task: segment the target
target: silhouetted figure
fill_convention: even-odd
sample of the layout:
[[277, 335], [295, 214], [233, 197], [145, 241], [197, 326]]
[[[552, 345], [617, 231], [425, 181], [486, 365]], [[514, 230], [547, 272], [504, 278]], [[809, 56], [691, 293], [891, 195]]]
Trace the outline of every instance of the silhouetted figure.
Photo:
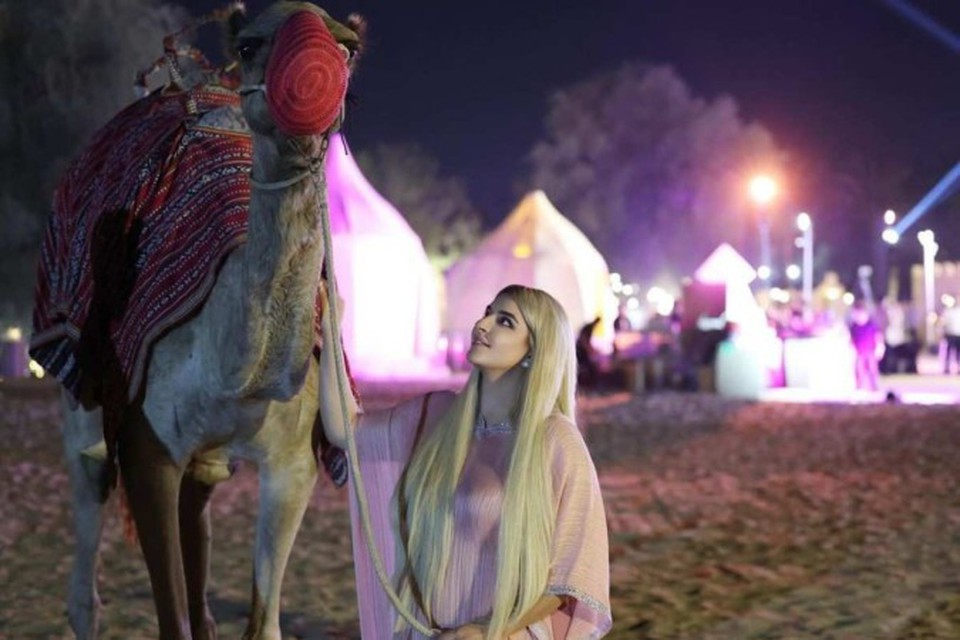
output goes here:
[[849, 330], [852, 343], [855, 350], [855, 369], [856, 385], [858, 389], [878, 390], [879, 372], [878, 364], [884, 345], [881, 331], [862, 301], [857, 301], [851, 310]]
[[885, 348], [883, 357], [880, 363], [880, 371], [885, 374], [910, 373], [917, 373], [916, 362], [919, 349], [915, 330], [909, 326], [906, 310], [903, 305], [895, 300], [888, 299], [883, 302], [884, 324], [884, 336]]
[[583, 326], [579, 331], [576, 342], [576, 355], [578, 370], [578, 385], [588, 388], [594, 388], [598, 385], [600, 374], [595, 358], [595, 352], [591, 339], [594, 331], [601, 319], [597, 318]]
[[960, 304], [957, 304], [944, 310], [941, 317], [941, 321], [943, 329], [944, 339], [946, 343], [946, 353], [944, 363], [944, 373], [949, 375], [951, 366], [951, 361], [956, 361], [958, 366], [958, 373], [960, 373]]
[[625, 307], [621, 306], [618, 311], [618, 315], [613, 322], [613, 328], [615, 333], [631, 331], [633, 327], [629, 317], [627, 314]]

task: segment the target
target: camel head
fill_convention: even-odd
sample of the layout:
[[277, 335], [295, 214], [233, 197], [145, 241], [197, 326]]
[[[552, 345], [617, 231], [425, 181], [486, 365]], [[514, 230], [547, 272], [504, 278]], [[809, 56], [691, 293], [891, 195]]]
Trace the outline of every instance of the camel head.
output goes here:
[[239, 60], [242, 76], [241, 96], [243, 113], [252, 131], [271, 138], [292, 140], [302, 148], [312, 146], [327, 133], [338, 129], [342, 121], [347, 82], [361, 47], [363, 23], [361, 18], [352, 16], [345, 25], [332, 19], [325, 11], [310, 3], [283, 1], [275, 3], [249, 24], [242, 24], [240, 19], [231, 19], [231, 49]]

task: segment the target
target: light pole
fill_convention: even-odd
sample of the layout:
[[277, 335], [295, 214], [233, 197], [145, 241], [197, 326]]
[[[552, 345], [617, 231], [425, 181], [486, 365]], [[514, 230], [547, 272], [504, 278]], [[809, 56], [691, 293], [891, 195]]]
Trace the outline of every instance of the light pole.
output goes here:
[[899, 274], [897, 268], [891, 265], [891, 248], [899, 239], [899, 234], [893, 226], [897, 218], [895, 211], [888, 209], [883, 213], [883, 229], [880, 236], [881, 242], [877, 245], [877, 259], [880, 269], [880, 277], [879, 284], [883, 289], [883, 297], [897, 300], [899, 293]]
[[763, 272], [768, 274], [766, 279], [761, 276], [762, 281], [769, 278], [771, 266], [769, 223], [768, 217], [769, 211], [767, 207], [778, 194], [778, 184], [769, 175], [758, 175], [751, 179], [748, 187], [749, 195], [757, 207], [757, 218], [760, 240], [760, 267], [757, 273]]
[[935, 328], [936, 317], [935, 308], [935, 301], [934, 260], [939, 248], [932, 230], [928, 229], [918, 232], [917, 236], [923, 250], [924, 301], [925, 311], [925, 342], [929, 346], [935, 343], [933, 339]]
[[812, 220], [809, 214], [805, 212], [801, 212], [797, 217], [796, 222], [797, 227], [802, 233], [803, 256], [802, 265], [802, 296], [805, 314], [809, 316], [812, 310], [813, 274], [813, 225]]
[[[898, 243], [900, 239], [900, 233], [893, 227], [891, 221], [884, 229], [880, 237], [885, 244], [884, 261], [887, 271], [887, 289], [888, 293], [895, 302], [899, 296], [899, 270], [898, 265], [891, 265], [892, 250]], [[886, 213], [884, 218], [885, 222], [889, 219]]]

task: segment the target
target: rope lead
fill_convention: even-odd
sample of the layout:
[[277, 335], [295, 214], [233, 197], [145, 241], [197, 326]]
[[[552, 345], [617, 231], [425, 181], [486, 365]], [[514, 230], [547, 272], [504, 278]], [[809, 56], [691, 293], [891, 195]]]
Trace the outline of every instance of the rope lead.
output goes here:
[[[439, 634], [439, 630], [426, 627], [405, 607], [387, 577], [383, 562], [374, 540], [365, 490], [360, 472], [354, 429], [350, 422], [346, 407], [347, 388], [343, 349], [340, 339], [339, 315], [336, 306], [330, 310], [331, 327], [334, 339], [324, 341], [324, 349], [328, 343], [333, 347], [337, 371], [338, 392], [341, 400], [342, 419], [344, 423], [347, 439], [347, 452], [352, 475], [352, 481], [361, 517], [361, 527], [364, 539], [372, 560], [377, 577], [386, 594], [401, 617], [423, 635], [434, 636]], [[327, 304], [338, 304], [339, 298], [335, 276], [328, 206], [321, 206], [321, 220], [325, 252], [324, 261], [329, 284]], [[312, 174], [318, 196], [324, 187], [320, 180], [320, 173], [316, 172]]]

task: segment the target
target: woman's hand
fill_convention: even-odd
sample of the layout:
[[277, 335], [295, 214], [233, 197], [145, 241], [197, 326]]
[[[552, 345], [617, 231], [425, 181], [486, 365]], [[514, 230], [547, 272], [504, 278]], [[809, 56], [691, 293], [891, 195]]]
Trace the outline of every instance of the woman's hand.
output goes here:
[[[329, 302], [329, 292], [330, 288], [327, 283], [326, 279], [321, 279], [319, 285], [319, 292], [321, 299], [323, 312], [326, 313], [328, 309]], [[337, 301], [337, 308], [336, 306], [338, 320], [342, 320], [345, 306], [345, 300], [340, 296], [338, 290]]]
[[344, 306], [343, 300], [338, 294], [336, 308], [331, 307], [329, 296], [330, 289], [327, 282], [321, 279], [318, 294], [323, 305], [321, 328], [322, 338], [319, 367], [319, 411], [327, 441], [340, 449], [346, 449], [346, 434], [347, 424], [356, 427], [359, 407], [353, 394], [348, 392], [344, 398], [340, 396], [339, 381], [341, 377], [345, 380], [349, 379], [344, 363], [335, 356], [335, 348], [329, 348], [340, 340], [340, 336], [333, 333], [331, 312], [336, 310], [338, 318], [342, 318]]
[[444, 631], [438, 636], [439, 640], [483, 640], [486, 631], [484, 627], [480, 625], [471, 623], [454, 629]]

